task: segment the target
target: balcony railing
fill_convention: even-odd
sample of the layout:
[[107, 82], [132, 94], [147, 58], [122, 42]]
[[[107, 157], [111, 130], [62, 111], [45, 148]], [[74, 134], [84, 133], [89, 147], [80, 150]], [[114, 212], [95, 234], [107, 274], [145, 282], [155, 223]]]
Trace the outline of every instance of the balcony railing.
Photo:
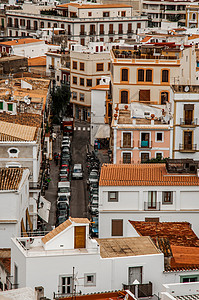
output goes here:
[[152, 203], [146, 202], [144, 202], [144, 210], [147, 211], [159, 211], [160, 209], [160, 202], [156, 202], [151, 204]]
[[197, 144], [181, 144], [180, 142], [179, 147], [179, 151], [182, 152], [188, 152], [186, 153], [191, 152], [196, 152], [197, 150]]
[[104, 35], [104, 30], [102, 30], [98, 33], [101, 35]]
[[[150, 283], [143, 284], [139, 284], [138, 287], [138, 298], [141, 298], [148, 297], [152, 296], [152, 282], [148, 282]], [[132, 284], [130, 285], [123, 284], [123, 289], [126, 290], [130, 290], [135, 296], [136, 290], [136, 286]]]
[[123, 34], [123, 30], [119, 30], [118, 33], [119, 34]]
[[96, 33], [95, 29], [94, 31], [93, 29], [92, 32], [91, 30], [89, 34], [91, 35], [95, 35]]
[[127, 34], [133, 34], [133, 30], [129, 30], [131, 29], [127, 30]]
[[41, 189], [41, 184], [37, 182], [29, 182], [29, 189], [32, 190], [36, 190]]
[[121, 148], [130, 149], [134, 147], [134, 141], [133, 141], [130, 143], [123, 143], [125, 142], [121, 140], [120, 142], [120, 146]]
[[86, 34], [85, 30], [84, 32], [83, 30], [81, 33], [80, 31], [80, 36], [85, 36]]
[[138, 147], [141, 148], [146, 148], [147, 149], [152, 148], [152, 141], [145, 141], [141, 140], [140, 142], [139, 140]]
[[188, 119], [180, 118], [180, 125], [183, 126], [196, 126], [197, 124], [197, 118], [191, 119], [193, 120], [189, 119], [191, 120]]
[[114, 35], [115, 33], [115, 31], [109, 31], [108, 34], [110, 35]]

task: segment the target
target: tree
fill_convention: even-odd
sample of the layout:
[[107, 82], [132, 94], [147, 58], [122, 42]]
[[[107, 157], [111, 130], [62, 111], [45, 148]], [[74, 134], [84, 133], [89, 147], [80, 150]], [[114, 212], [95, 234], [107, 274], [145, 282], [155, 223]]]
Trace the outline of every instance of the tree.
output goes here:
[[56, 87], [54, 91], [52, 93], [52, 106], [53, 122], [56, 123], [60, 123], [62, 119], [63, 116], [71, 116], [70, 98], [71, 92], [70, 94], [70, 89], [68, 85], [61, 85], [61, 87]]

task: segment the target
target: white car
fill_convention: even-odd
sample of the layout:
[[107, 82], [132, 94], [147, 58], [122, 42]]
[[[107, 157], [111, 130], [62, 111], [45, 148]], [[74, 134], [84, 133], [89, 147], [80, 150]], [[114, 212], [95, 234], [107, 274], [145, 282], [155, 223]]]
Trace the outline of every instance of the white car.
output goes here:
[[73, 168], [72, 174], [72, 178], [75, 179], [83, 179], [83, 174], [82, 165], [80, 164], [75, 164]]
[[70, 189], [70, 182], [68, 181], [60, 181], [62, 182], [58, 182], [58, 196], [63, 196], [70, 197], [71, 194]]

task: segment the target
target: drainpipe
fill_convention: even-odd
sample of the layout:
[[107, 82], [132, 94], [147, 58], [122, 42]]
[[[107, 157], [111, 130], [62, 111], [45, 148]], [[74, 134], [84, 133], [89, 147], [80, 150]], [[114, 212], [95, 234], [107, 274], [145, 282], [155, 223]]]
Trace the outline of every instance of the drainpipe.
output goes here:
[[116, 156], [117, 150], [116, 152], [117, 148], [117, 130], [118, 129], [114, 128], [114, 147], [113, 151], [114, 149], [113, 154], [113, 164], [116, 164]]

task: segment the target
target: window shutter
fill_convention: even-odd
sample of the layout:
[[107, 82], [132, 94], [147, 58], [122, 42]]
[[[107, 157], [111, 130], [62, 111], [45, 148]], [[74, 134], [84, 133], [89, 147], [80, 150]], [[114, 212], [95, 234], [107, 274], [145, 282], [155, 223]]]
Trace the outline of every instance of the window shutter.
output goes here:
[[150, 90], [140, 90], [139, 93], [139, 101], [145, 101], [150, 102]]

